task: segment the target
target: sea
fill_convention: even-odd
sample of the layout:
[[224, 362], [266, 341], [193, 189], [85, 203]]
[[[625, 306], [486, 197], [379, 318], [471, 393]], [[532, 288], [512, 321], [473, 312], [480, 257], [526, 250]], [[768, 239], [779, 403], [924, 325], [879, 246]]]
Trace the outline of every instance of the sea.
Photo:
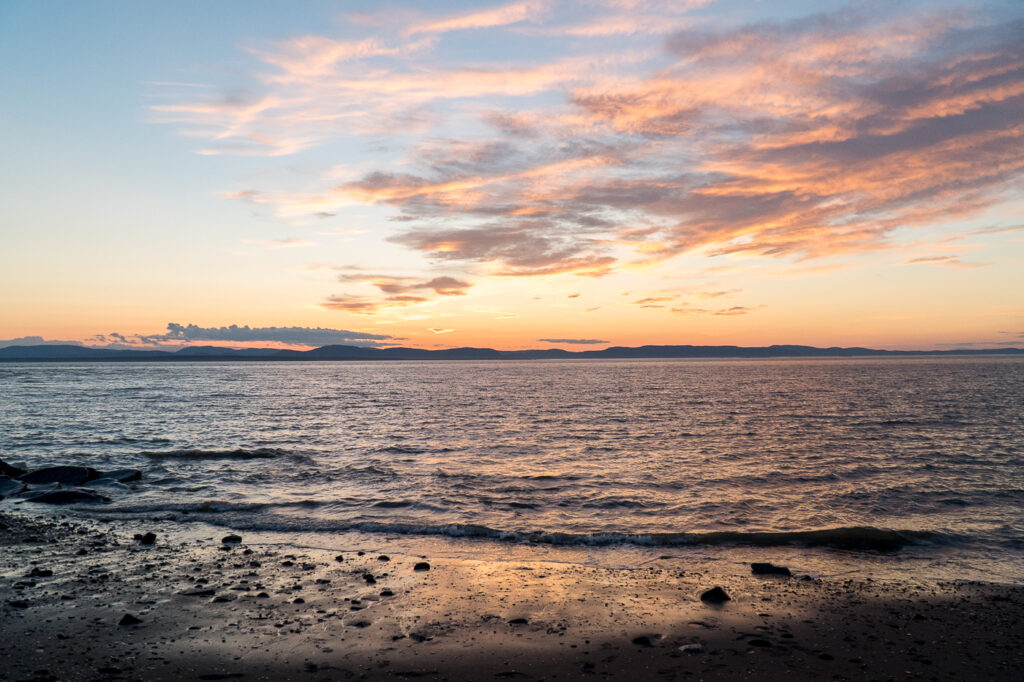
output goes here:
[[143, 471], [140, 482], [96, 486], [111, 502], [52, 508], [13, 497], [0, 502], [0, 510], [79, 516], [210, 532], [230, 528], [279, 542], [321, 547], [388, 547], [492, 559], [533, 557], [632, 568], [668, 560], [742, 572], [750, 560], [781, 560], [816, 575], [859, 574], [1024, 583], [1024, 359], [1011, 357], [922, 357], [907, 358], [390, 362], [0, 363], [0, 459], [34, 468], [62, 464]]

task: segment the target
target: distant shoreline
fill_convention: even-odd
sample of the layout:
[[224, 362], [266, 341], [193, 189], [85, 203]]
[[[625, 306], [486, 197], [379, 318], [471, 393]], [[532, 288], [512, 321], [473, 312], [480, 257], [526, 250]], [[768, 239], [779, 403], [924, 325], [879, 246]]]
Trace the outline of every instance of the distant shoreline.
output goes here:
[[320, 362], [327, 361], [439, 361], [607, 359], [769, 359], [792, 358], [835, 358], [989, 356], [1024, 356], [1024, 348], [925, 350], [886, 350], [855, 347], [850, 348], [777, 345], [762, 347], [673, 345], [668, 346], [611, 347], [600, 350], [569, 351], [561, 349], [544, 349], [513, 351], [502, 351], [489, 348], [455, 348], [436, 350], [413, 348], [373, 348], [338, 345], [331, 345], [304, 351], [263, 348], [235, 349], [207, 346], [190, 346], [177, 351], [100, 349], [69, 345], [32, 345], [0, 347], [0, 362], [184, 362], [207, 361], [233, 362], [250, 361]]

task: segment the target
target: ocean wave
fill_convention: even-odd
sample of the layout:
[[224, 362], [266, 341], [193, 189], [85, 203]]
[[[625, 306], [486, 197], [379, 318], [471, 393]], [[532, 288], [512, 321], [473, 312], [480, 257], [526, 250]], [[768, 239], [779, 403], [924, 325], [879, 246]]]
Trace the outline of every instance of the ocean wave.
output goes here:
[[163, 451], [141, 451], [140, 455], [153, 459], [163, 459], [167, 458], [176, 459], [205, 460], [210, 459], [268, 459], [291, 455], [289, 451], [277, 448], [260, 448], [250, 449], [238, 448], [233, 450], [178, 449]]
[[[184, 514], [179, 520], [197, 520], [242, 530], [272, 532], [316, 532], [333, 533], [356, 532], [419, 536], [439, 536], [455, 538], [474, 538], [517, 543], [562, 546], [601, 546], [628, 545], [652, 547], [724, 546], [779, 547], [796, 546], [888, 553], [913, 545], [934, 545], [945, 546], [962, 544], [967, 538], [947, 532], [858, 526], [794, 531], [737, 531], [633, 533], [608, 531], [578, 533], [541, 530], [503, 530], [472, 523], [428, 524], [353, 519], [349, 520], [283, 516], [272, 513], [274, 508], [320, 508], [326, 503], [310, 500], [283, 504], [265, 503], [230, 503], [209, 501], [197, 504], [147, 505], [136, 507], [105, 508], [104, 513], [132, 516], [163, 511]], [[408, 506], [404, 503], [378, 506], [393, 507]], [[263, 510], [270, 514], [253, 514]]]
[[577, 533], [542, 531], [503, 531], [475, 524], [422, 525], [373, 522], [355, 522], [347, 525], [347, 530], [415, 535], [439, 535], [453, 537], [475, 537], [518, 542], [571, 546], [604, 546], [621, 544], [648, 546], [742, 545], [764, 547], [793, 545], [853, 550], [889, 552], [898, 550], [909, 545], [926, 544], [952, 544], [959, 540], [958, 536], [932, 531], [887, 529], [866, 526], [794, 531], [762, 532], [724, 531], [697, 533], [623, 533], [611, 532]]

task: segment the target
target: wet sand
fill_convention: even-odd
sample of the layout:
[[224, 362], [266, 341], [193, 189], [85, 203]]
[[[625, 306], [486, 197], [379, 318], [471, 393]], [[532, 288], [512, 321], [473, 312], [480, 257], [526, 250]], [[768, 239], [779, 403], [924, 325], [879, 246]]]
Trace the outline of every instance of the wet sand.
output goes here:
[[[796, 565], [794, 577], [718, 575], [708, 564], [690, 564], [683, 553], [646, 568], [622, 569], [557, 562], [519, 550], [514, 561], [475, 560], [365, 551], [309, 549], [254, 542], [222, 543], [229, 531], [183, 539], [160, 522], [138, 523], [48, 520], [13, 512], [0, 515], [0, 679], [5, 680], [478, 680], [628, 680], [950, 680], [1017, 679], [1024, 662], [1024, 586], [972, 582], [802, 577]], [[720, 585], [732, 598], [719, 606], [700, 601], [701, 592]], [[152, 545], [139, 544], [134, 534], [156, 533]], [[429, 562], [429, 570], [415, 570], [419, 562]]]

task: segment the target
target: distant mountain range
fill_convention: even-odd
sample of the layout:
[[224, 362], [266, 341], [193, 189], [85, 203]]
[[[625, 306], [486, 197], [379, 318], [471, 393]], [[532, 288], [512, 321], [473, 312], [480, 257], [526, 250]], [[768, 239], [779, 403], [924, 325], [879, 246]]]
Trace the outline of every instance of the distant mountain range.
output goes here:
[[190, 346], [177, 351], [100, 349], [71, 345], [33, 345], [0, 347], [0, 362], [77, 361], [347, 361], [404, 360], [493, 360], [556, 359], [733, 358], [836, 357], [948, 355], [992, 355], [1001, 354], [1024, 355], [1024, 348], [972, 349], [937, 351], [891, 351], [857, 347], [847, 348], [834, 347], [826, 348], [796, 345], [776, 345], [764, 347], [670, 345], [648, 345], [637, 347], [611, 347], [601, 350], [570, 351], [559, 349], [546, 349], [511, 351], [469, 347], [434, 350], [398, 347], [392, 348], [372, 348], [342, 345], [329, 345], [306, 351], [259, 348], [235, 349], [211, 346]]

